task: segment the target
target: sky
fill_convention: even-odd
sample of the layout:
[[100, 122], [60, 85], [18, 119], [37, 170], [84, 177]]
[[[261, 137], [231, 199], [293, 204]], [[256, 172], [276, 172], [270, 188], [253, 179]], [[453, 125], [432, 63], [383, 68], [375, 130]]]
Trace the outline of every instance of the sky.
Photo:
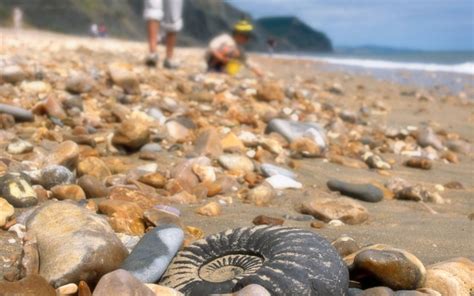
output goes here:
[[284, 15], [295, 15], [314, 28], [324, 32], [330, 37], [335, 46], [352, 46], [375, 45], [402, 48], [430, 50], [474, 50], [474, 0], [225, 0], [235, 6], [250, 13], [255, 18], [267, 16]]

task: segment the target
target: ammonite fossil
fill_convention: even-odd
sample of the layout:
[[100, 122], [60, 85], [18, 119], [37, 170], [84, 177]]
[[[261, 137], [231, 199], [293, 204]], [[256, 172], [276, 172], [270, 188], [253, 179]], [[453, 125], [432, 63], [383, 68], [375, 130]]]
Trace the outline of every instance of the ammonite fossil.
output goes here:
[[177, 289], [188, 296], [201, 296], [216, 293], [228, 293], [236, 291], [250, 284], [258, 284], [264, 287], [273, 295], [296, 295], [300, 296], [311, 295], [346, 295], [348, 287], [348, 270], [340, 257], [332, 246], [325, 239], [310, 231], [278, 226], [255, 226], [235, 229], [212, 235], [196, 242], [179, 252], [162, 278], [160, 284]]

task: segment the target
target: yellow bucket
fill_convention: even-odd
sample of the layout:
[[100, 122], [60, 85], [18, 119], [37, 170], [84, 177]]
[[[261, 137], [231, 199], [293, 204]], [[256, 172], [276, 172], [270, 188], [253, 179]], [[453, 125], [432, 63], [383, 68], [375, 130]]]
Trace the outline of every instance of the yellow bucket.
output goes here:
[[226, 67], [226, 71], [229, 75], [233, 76], [239, 73], [240, 72], [241, 64], [238, 60], [231, 60], [227, 63]]

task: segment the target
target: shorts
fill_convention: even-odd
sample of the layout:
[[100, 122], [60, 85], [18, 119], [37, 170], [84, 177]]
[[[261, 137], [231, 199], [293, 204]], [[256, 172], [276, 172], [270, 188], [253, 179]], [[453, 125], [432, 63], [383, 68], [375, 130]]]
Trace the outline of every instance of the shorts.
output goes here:
[[153, 20], [160, 21], [162, 26], [165, 31], [172, 32], [177, 32], [181, 30], [183, 26], [182, 14], [183, 8], [183, 0], [145, 0], [145, 4], [144, 15], [145, 20]]

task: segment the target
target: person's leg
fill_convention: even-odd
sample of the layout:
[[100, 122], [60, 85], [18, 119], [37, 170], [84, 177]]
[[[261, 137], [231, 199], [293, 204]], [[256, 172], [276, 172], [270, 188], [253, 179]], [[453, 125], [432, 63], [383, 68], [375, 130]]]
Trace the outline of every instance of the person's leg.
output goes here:
[[157, 48], [159, 29], [160, 31], [160, 22], [163, 18], [163, 0], [145, 0], [144, 19], [145, 17], [146, 22], [148, 42], [149, 54], [145, 62], [149, 66], [156, 66], [158, 59]]
[[158, 37], [160, 26], [160, 22], [155, 20], [148, 20], [147, 23], [147, 32], [149, 49], [149, 53], [151, 54], [156, 53], [156, 50], [158, 41]]
[[164, 14], [163, 23], [163, 28], [167, 31], [166, 40], [166, 58], [163, 65], [167, 68], [177, 68], [178, 64], [173, 60], [174, 54], [174, 48], [176, 44], [177, 37], [177, 33], [181, 30], [183, 25], [182, 16], [183, 4], [183, 0], [164, 0], [163, 3]]
[[177, 37], [177, 33], [175, 32], [168, 32], [166, 38], [166, 58], [171, 60], [172, 58], [173, 60], [174, 49], [176, 42]]

